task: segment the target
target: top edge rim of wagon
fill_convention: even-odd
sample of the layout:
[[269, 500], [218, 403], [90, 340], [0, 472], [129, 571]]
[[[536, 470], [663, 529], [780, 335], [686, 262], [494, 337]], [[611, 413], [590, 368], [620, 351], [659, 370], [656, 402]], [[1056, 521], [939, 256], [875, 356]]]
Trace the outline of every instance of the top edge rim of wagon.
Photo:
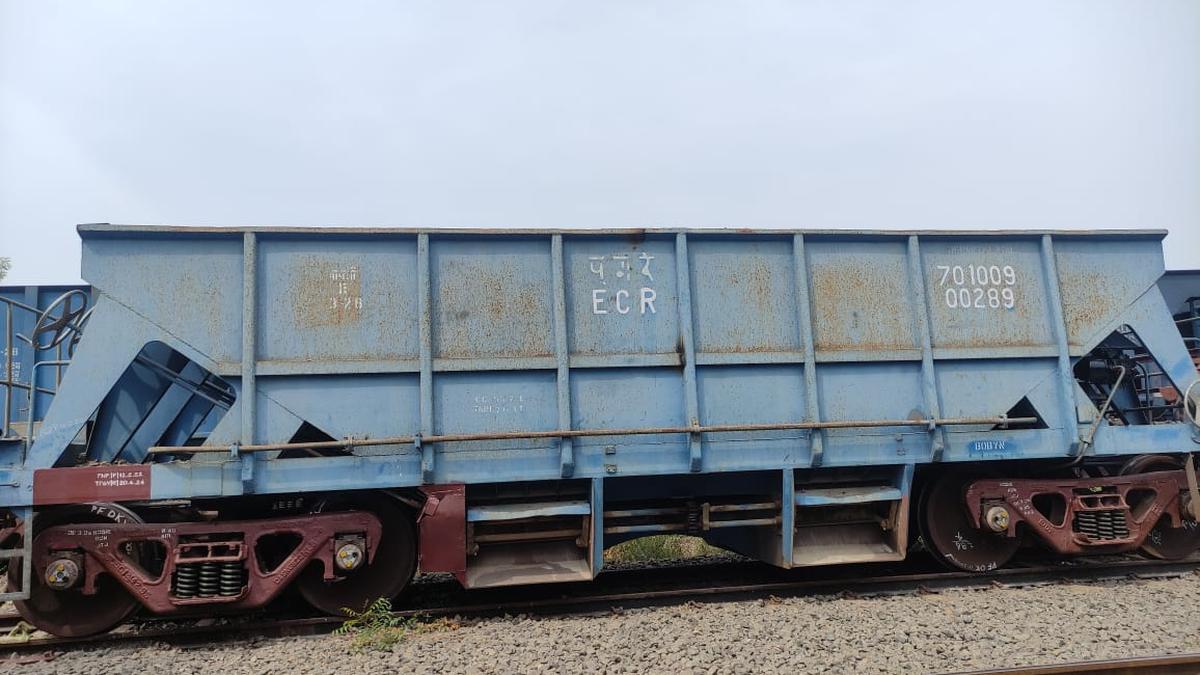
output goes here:
[[1090, 237], [1133, 237], [1161, 240], [1171, 233], [1167, 228], [1142, 229], [1130, 228], [1059, 229], [987, 228], [954, 230], [949, 229], [791, 228], [717, 227], [672, 227], [668, 226], [592, 228], [471, 226], [466, 227], [354, 226], [235, 225], [227, 226], [164, 224], [83, 223], [76, 226], [80, 236], [130, 233], [177, 233], [219, 235], [231, 235], [239, 233], [290, 234], [394, 235], [441, 234], [575, 235], [579, 236], [696, 234], [703, 235], [784, 235], [902, 237], [910, 236], [961, 237], [1021, 236]]

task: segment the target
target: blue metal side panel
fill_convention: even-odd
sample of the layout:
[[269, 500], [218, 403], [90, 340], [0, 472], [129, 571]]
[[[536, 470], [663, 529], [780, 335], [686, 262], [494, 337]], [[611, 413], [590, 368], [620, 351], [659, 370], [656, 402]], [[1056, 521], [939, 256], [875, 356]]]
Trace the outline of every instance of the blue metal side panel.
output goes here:
[[[679, 427], [685, 424], [683, 406], [682, 378], [678, 369], [664, 368], [607, 368], [578, 370], [572, 373], [571, 396], [574, 403], [572, 424], [573, 428]], [[683, 434], [661, 434], [636, 437], [600, 436], [578, 439], [582, 467], [600, 467], [604, 475], [619, 475], [627, 471], [640, 472], [642, 467], [654, 467], [651, 473], [687, 472], [690, 461], [687, 440]]]
[[330, 375], [318, 378], [297, 376], [259, 378], [258, 387], [265, 405], [277, 404], [285, 410], [306, 410], [305, 420], [332, 438], [362, 437], [364, 430], [371, 429], [371, 436], [396, 436], [410, 433], [419, 426], [419, 385], [416, 373], [403, 374]]
[[1161, 244], [1153, 240], [1089, 240], [1065, 239], [1055, 242], [1054, 247], [1068, 340], [1072, 356], [1085, 353], [1107, 334], [1106, 326], [1111, 324], [1125, 311], [1127, 306], [1156, 285], [1164, 270]]
[[[743, 365], [739, 366], [705, 366], [699, 370], [699, 404], [701, 423], [707, 425], [750, 423], [780, 423], [805, 418], [804, 380], [801, 365]], [[807, 465], [810, 446], [810, 432], [801, 430], [714, 433], [704, 435], [706, 469], [719, 471], [752, 469], [763, 466], [786, 466]]]
[[[822, 420], [902, 419], [923, 416], [920, 409], [923, 398], [920, 365], [919, 361], [852, 364], [848, 363], [823, 364], [818, 371], [818, 382], [822, 392]], [[867, 429], [830, 429], [825, 432], [825, 465], [851, 465], [901, 463], [912, 457], [928, 458], [931, 453], [931, 438], [923, 428], [910, 426]]]
[[127, 237], [84, 239], [82, 258], [83, 277], [101, 293], [115, 300], [137, 315], [151, 321], [159, 332], [176, 337], [217, 365], [213, 370], [219, 374], [236, 374], [241, 359], [242, 301], [242, 236], [232, 231], [233, 236], [220, 238], [195, 236], [163, 237]]

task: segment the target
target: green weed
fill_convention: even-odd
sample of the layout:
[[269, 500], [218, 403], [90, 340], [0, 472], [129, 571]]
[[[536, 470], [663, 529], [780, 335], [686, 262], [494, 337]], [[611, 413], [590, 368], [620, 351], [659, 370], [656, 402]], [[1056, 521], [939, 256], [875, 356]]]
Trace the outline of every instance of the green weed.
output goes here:
[[335, 635], [348, 636], [352, 637], [351, 646], [355, 651], [370, 650], [389, 651], [408, 636], [446, 628], [453, 629], [458, 627], [445, 619], [431, 620], [416, 616], [402, 618], [395, 615], [390, 601], [386, 598], [379, 598], [362, 609], [342, 608], [342, 612], [347, 616], [347, 620], [334, 631]]

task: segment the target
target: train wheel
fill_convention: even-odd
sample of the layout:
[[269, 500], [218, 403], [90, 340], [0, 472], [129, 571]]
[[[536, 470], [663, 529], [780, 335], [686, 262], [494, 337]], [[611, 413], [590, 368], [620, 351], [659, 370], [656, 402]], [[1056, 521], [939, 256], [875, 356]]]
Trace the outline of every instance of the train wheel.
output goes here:
[[322, 565], [312, 564], [302, 572], [297, 581], [298, 590], [307, 602], [320, 611], [332, 615], [342, 614], [344, 608], [361, 610], [369, 603], [380, 598], [390, 599], [400, 594], [412, 578], [416, 569], [416, 533], [413, 520], [406, 511], [390, 498], [375, 494], [365, 495], [348, 495], [331, 499], [318, 505], [314, 511], [319, 512], [356, 510], [369, 511], [376, 515], [382, 524], [382, 539], [371, 562], [328, 582], [324, 580]]
[[932, 555], [942, 563], [952, 569], [974, 572], [987, 572], [1003, 566], [1014, 556], [1020, 545], [1020, 539], [978, 529], [971, 522], [963, 500], [965, 487], [978, 476], [950, 470], [927, 485], [918, 501], [918, 520], [923, 538]]
[[[31, 575], [32, 585], [30, 599], [14, 603], [23, 619], [39, 629], [61, 637], [82, 637], [103, 633], [121, 624], [139, 607], [138, 603], [115, 578], [107, 574], [100, 575], [96, 580], [96, 594], [86, 595], [81, 592], [82, 580], [77, 580], [70, 589], [57, 590], [49, 586], [47, 576], [52, 570], [33, 569]], [[85, 504], [62, 507], [36, 514], [34, 522], [34, 536], [48, 528], [59, 525], [127, 522], [143, 522], [138, 516], [124, 507], [113, 504]], [[9, 589], [20, 588], [22, 581], [22, 565], [12, 564], [8, 571]], [[135, 559], [139, 559], [140, 552], [135, 548], [127, 552]]]
[[[1171, 527], [1171, 517], [1164, 515], [1149, 532], [1140, 549], [1145, 554], [1154, 558], [1169, 560], [1176, 560], [1186, 558], [1200, 548], [1200, 524], [1185, 517], [1183, 526], [1178, 528]], [[1140, 455], [1129, 460], [1121, 467], [1120, 474], [1127, 475], [1157, 471], [1174, 471], [1181, 468], [1181, 461], [1177, 458], [1165, 455]]]

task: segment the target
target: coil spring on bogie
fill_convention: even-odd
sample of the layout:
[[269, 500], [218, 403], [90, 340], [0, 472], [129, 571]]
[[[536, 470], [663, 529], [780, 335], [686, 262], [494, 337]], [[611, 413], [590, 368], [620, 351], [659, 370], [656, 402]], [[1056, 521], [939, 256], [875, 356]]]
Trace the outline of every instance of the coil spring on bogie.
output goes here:
[[240, 562], [234, 561], [221, 563], [220, 574], [220, 594], [223, 596], [237, 596], [241, 591], [245, 583], [244, 570]]
[[218, 563], [207, 562], [199, 564], [199, 593], [200, 597], [213, 597], [218, 595], [220, 588], [220, 571]]
[[174, 573], [174, 596], [181, 598], [190, 598], [195, 597], [198, 591], [198, 572], [197, 565], [189, 564], [185, 564], [177, 567]]
[[1073, 530], [1080, 533], [1094, 540], [1108, 540], [1123, 539], [1129, 537], [1129, 531], [1124, 512], [1118, 509], [1110, 510], [1082, 511], [1076, 513]]
[[237, 561], [193, 563], [179, 565], [174, 572], [174, 595], [180, 598], [209, 597], [223, 596], [230, 597], [239, 595], [245, 585], [246, 577], [243, 565]]

